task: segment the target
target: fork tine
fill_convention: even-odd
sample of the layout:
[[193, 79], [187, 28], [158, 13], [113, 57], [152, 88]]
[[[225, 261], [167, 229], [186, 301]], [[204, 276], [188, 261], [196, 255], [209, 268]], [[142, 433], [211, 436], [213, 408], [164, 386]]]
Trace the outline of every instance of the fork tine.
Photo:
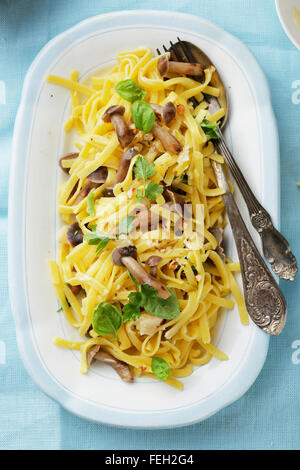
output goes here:
[[171, 49], [175, 56], [178, 61], [183, 61], [182, 57], [180, 53], [180, 52], [176, 46], [178, 45], [173, 44], [171, 40], [170, 42], [171, 46]]
[[185, 55], [188, 62], [195, 62], [195, 59], [191, 51], [186, 46], [184, 42], [178, 37], [178, 41]]
[[[171, 48], [168, 50], [165, 45], [162, 46], [165, 52], [171, 52], [171, 53], [177, 61], [182, 62], [193, 62], [196, 60], [189, 60], [188, 55], [186, 54], [183, 46], [185, 46], [179, 38], [177, 38], [179, 42], [175, 44], [171, 41], [170, 42]], [[198, 100], [194, 97], [191, 97], [190, 101], [192, 102], [194, 107], [197, 107], [199, 104]], [[178, 47], [178, 43], [181, 45], [182, 51]], [[159, 55], [161, 54], [158, 51]]]

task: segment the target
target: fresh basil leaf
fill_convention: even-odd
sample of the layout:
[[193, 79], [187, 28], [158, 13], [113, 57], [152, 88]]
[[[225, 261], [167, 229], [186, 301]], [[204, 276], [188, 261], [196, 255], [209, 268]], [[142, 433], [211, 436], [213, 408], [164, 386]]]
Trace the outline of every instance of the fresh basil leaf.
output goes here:
[[117, 84], [115, 88], [118, 94], [124, 99], [128, 101], [133, 102], [137, 100], [143, 100], [143, 99], [146, 95], [146, 91], [141, 88], [140, 86], [135, 83], [133, 79], [126, 79], [122, 81], [121, 81]]
[[107, 302], [101, 302], [94, 310], [92, 320], [92, 325], [93, 329], [97, 334], [101, 336], [114, 335], [117, 340], [119, 335], [117, 333], [123, 322], [122, 315], [118, 309], [114, 306]]
[[143, 179], [145, 185], [147, 179], [155, 174], [155, 167], [153, 161], [152, 163], [148, 163], [145, 157], [141, 156], [138, 156], [134, 165], [134, 173], [136, 177], [136, 178], [140, 178]]
[[92, 231], [89, 233], [84, 235], [84, 239], [88, 242], [89, 245], [97, 245], [96, 254], [100, 254], [98, 253], [107, 245], [110, 240], [110, 238], [106, 235], [99, 231], [98, 231], [96, 226], [92, 226]]
[[140, 307], [141, 306], [130, 303], [127, 304], [123, 306], [123, 323], [132, 320], [136, 321], [140, 316], [141, 314]]
[[155, 121], [155, 115], [154, 111], [151, 106], [147, 103], [143, 101], [138, 100], [134, 101], [131, 107], [131, 112], [134, 122], [135, 126], [139, 129], [147, 133], [151, 131]]
[[171, 375], [171, 370], [169, 364], [163, 358], [157, 357], [153, 357], [151, 363], [151, 369], [154, 374], [155, 375], [160, 379], [164, 381]]
[[200, 125], [203, 130], [205, 133], [209, 138], [210, 139], [214, 139], [216, 140], [220, 138], [217, 132], [216, 133], [216, 128], [218, 127], [220, 123], [218, 122], [213, 122], [209, 121], [206, 119], [204, 119], [201, 123]]
[[179, 302], [175, 293], [171, 289], [167, 288], [171, 295], [168, 298], [164, 299], [158, 296], [158, 290], [157, 290], [146, 284], [140, 285], [133, 277], [129, 272], [130, 276], [139, 288], [141, 292], [133, 292], [128, 295], [129, 303], [125, 305], [132, 305], [143, 308], [149, 313], [155, 316], [168, 320], [173, 319], [178, 317], [180, 313], [180, 307]]
[[126, 234], [130, 233], [133, 229], [134, 228], [133, 223], [133, 221], [135, 217], [133, 215], [131, 216], [127, 216], [119, 222], [118, 228], [119, 232], [119, 236], [121, 234]]
[[141, 306], [142, 305], [143, 297], [141, 292], [131, 292], [128, 297], [129, 300], [131, 304], [133, 304], [137, 306]]
[[158, 195], [162, 194], [163, 190], [163, 187], [158, 184], [151, 182], [147, 185], [145, 192], [146, 197], [150, 200], [153, 201], [155, 201]]
[[168, 320], [173, 319], [178, 317], [180, 313], [180, 309], [179, 302], [175, 293], [171, 289], [167, 288], [171, 295], [165, 299], [162, 298], [157, 295], [158, 291], [149, 286], [145, 284], [141, 286], [141, 291], [143, 296], [142, 305], [145, 310], [149, 313], [155, 316]]
[[87, 197], [87, 211], [91, 217], [95, 216], [95, 211], [94, 196], [94, 192], [92, 191], [90, 191]]

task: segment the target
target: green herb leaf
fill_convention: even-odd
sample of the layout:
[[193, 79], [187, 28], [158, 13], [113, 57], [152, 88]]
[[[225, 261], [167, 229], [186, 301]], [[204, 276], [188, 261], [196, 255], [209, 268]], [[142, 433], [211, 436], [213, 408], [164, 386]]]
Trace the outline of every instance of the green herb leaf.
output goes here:
[[135, 217], [132, 214], [131, 216], [127, 216], [119, 222], [118, 226], [119, 234], [126, 234], [130, 233], [133, 229], [134, 228], [133, 223], [133, 221]]
[[144, 196], [143, 195], [140, 189], [138, 189], [137, 192], [137, 201], [140, 205], [141, 204]]
[[[142, 296], [141, 292], [133, 292], [129, 294], [128, 299], [129, 297], [129, 301], [123, 308], [123, 322], [126, 322], [130, 320], [136, 320], [139, 318], [141, 314], [140, 309], [142, 300]], [[139, 285], [135, 279], [133, 278], [135, 282]]]
[[171, 370], [169, 364], [163, 358], [157, 357], [153, 357], [151, 363], [151, 369], [154, 374], [160, 379], [164, 381], [171, 375]]
[[93, 190], [92, 192], [91, 190], [87, 198], [87, 212], [88, 212], [90, 216], [94, 217], [95, 215], [94, 195], [94, 194]]
[[94, 330], [97, 334], [101, 336], [114, 335], [115, 338], [118, 339], [118, 335], [117, 333], [122, 324], [123, 321], [121, 312], [114, 306], [107, 302], [101, 302], [94, 310], [92, 320], [92, 326]]
[[179, 180], [183, 183], [188, 184], [188, 175], [185, 173], [181, 175], [181, 180]]
[[131, 112], [134, 122], [135, 126], [146, 133], [150, 132], [154, 124], [155, 120], [155, 115], [154, 111], [150, 105], [146, 102], [137, 100], [138, 101], [134, 101], [131, 107]]
[[88, 242], [89, 245], [98, 245], [96, 250], [96, 254], [100, 254], [98, 253], [107, 245], [110, 240], [110, 238], [106, 235], [99, 231], [98, 231], [96, 226], [92, 226], [91, 230], [93, 231], [89, 233], [84, 235], [84, 239]]
[[210, 139], [216, 139], [216, 140], [220, 138], [217, 132], [216, 133], [216, 128], [218, 127], [220, 123], [218, 122], [211, 122], [206, 119], [204, 119], [201, 123], [200, 125], [201, 127], [205, 133], [209, 138]]
[[133, 102], [137, 100], [143, 100], [143, 99], [146, 95], [146, 91], [141, 88], [140, 86], [135, 83], [133, 79], [126, 79], [122, 81], [121, 81], [117, 84], [115, 88], [118, 94], [124, 99], [128, 101]]
[[150, 200], [153, 201], [155, 201], [158, 195], [162, 194], [163, 190], [163, 187], [158, 184], [151, 182], [147, 185], [145, 192], [146, 197]]
[[153, 161], [152, 163], [148, 163], [145, 157], [139, 155], [136, 160], [134, 167], [134, 173], [136, 177], [136, 178], [140, 178], [143, 179], [145, 185], [147, 179], [155, 174], [155, 167]]
[[57, 312], [61, 312], [63, 309], [61, 306], [57, 311]]
[[124, 305], [123, 310], [123, 323], [128, 321], [132, 320], [136, 321], [140, 316], [141, 315], [140, 306], [131, 303], [127, 303], [129, 304]]
[[171, 295], [165, 299], [162, 298], [157, 295], [158, 291], [149, 286], [145, 284], [141, 286], [141, 291], [143, 296], [142, 305], [145, 310], [149, 313], [155, 316], [168, 320], [173, 319], [178, 317], [180, 313], [180, 309], [179, 302], [175, 293], [171, 289], [167, 288]]
[[[176, 295], [172, 290], [167, 288], [171, 295], [166, 299], [164, 299], [158, 296], [158, 291], [146, 284], [141, 285], [130, 275], [133, 279], [136, 285], [140, 288], [140, 292], [134, 292], [129, 294], [129, 303], [124, 306], [126, 312], [139, 312], [140, 307], [145, 309], [149, 313], [155, 316], [168, 320], [173, 319], [178, 317], [180, 313], [180, 307], [179, 302]], [[125, 317], [127, 322], [127, 315]]]

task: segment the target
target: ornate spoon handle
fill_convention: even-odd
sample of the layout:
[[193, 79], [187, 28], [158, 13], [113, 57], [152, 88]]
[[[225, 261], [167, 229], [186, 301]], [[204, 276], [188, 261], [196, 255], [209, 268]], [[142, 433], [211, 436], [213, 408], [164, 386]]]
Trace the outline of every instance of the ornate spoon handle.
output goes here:
[[212, 160], [212, 164], [219, 186], [227, 192], [223, 196], [223, 198], [234, 237], [240, 262], [245, 302], [249, 315], [256, 324], [267, 333], [274, 335], [278, 335], [282, 330], [285, 324], [286, 318], [286, 305], [284, 297], [278, 285], [271, 274], [255, 245], [247, 229], [236, 204], [227, 182], [222, 166]]
[[227, 146], [221, 131], [218, 127], [218, 133], [220, 137], [217, 146], [224, 157], [228, 166], [236, 181], [247, 205], [252, 224], [259, 234], [261, 238], [263, 251], [265, 257], [270, 264], [275, 274], [281, 278], [293, 281], [298, 270], [297, 261], [291, 250], [289, 243], [279, 231], [273, 226], [271, 218], [267, 211], [261, 205], [257, 200], [236, 163], [232, 155]]

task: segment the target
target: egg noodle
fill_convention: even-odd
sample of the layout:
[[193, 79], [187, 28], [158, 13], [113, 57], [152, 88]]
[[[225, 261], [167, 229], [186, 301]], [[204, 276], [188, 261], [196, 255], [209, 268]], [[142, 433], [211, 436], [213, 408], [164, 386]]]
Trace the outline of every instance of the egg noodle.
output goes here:
[[[158, 57], [154, 57], [148, 48], [121, 53], [117, 57], [117, 64], [107, 74], [91, 76], [89, 84], [79, 83], [77, 70], [72, 72], [69, 78], [48, 75], [47, 82], [70, 88], [71, 98], [71, 113], [64, 126], [65, 131], [77, 130], [74, 155], [62, 160], [62, 166], [67, 174], [58, 191], [58, 210], [65, 225], [62, 230], [56, 261], [50, 260], [50, 270], [57, 297], [67, 319], [79, 333], [81, 340], [75, 341], [57, 337], [53, 341], [58, 346], [79, 350], [81, 354], [81, 373], [87, 373], [89, 368], [88, 353], [96, 344], [106, 353], [129, 366], [135, 376], [146, 375], [158, 379], [151, 366], [153, 357], [163, 358], [171, 369], [164, 382], [180, 390], [184, 387], [178, 378], [189, 376], [195, 367], [207, 363], [213, 356], [220, 360], [228, 360], [227, 355], [213, 344], [214, 328], [222, 311], [233, 308], [236, 300], [241, 322], [248, 325], [248, 316], [242, 295], [234, 276], [241, 267], [223, 254], [213, 229], [226, 227], [223, 191], [218, 185], [210, 163], [211, 159], [223, 164], [223, 157], [216, 153], [213, 143], [201, 125], [204, 119], [214, 124], [225, 115], [224, 108], [211, 115], [203, 93], [218, 97], [220, 91], [210, 84], [214, 68], [205, 69], [203, 83], [172, 73], [165, 81], [157, 71]], [[86, 235], [95, 230], [114, 226], [114, 216], [118, 210], [131, 215], [140, 202], [139, 197], [143, 190], [143, 181], [134, 174], [135, 165], [140, 157], [155, 169], [147, 180], [163, 188], [173, 188], [192, 209], [192, 230], [202, 234], [202, 243], [196, 248], [190, 245], [186, 234], [175, 236], [175, 212], [169, 226], [169, 236], [155, 230], [129, 233], [109, 238], [105, 246], [97, 250], [96, 244], [90, 244]], [[92, 326], [94, 310], [103, 302], [116, 306], [121, 313], [131, 293], [138, 292], [137, 284], [124, 265], [116, 265], [112, 259], [112, 251], [123, 244], [125, 239], [135, 246], [139, 263], [149, 272], [147, 261], [151, 257], [159, 257], [155, 277], [176, 295], [181, 313], [172, 319], [154, 317], [142, 309], [140, 317], [123, 322], [117, 332], [117, 336], [97, 333]], [[158, 138], [135, 127], [131, 115], [131, 102], [121, 97], [116, 90], [117, 84], [131, 78], [145, 93], [145, 102], [162, 106], [170, 102], [175, 105], [176, 115], [166, 129], [180, 142], [182, 150], [177, 154], [165, 149]], [[114, 186], [114, 182], [124, 151], [120, 145], [113, 123], [102, 120], [107, 108], [118, 105], [125, 107], [124, 119], [135, 134], [131, 146], [138, 144], [139, 152], [132, 158], [125, 178]], [[90, 175], [102, 166], [107, 172], [105, 181], [92, 189], [92, 200], [83, 190]], [[155, 199], [143, 201], [151, 213], [163, 213], [166, 206], [165, 192], [161, 191]], [[73, 245], [67, 240], [66, 231], [75, 222], [84, 236], [80, 243]], [[203, 208], [202, 227], [194, 213], [199, 204]], [[113, 186], [113, 197], [103, 197], [103, 190]], [[152, 330], [145, 333], [142, 321], [147, 322]], [[200, 103], [195, 109], [191, 103], [192, 96]], [[80, 286], [78, 293], [74, 286]], [[231, 293], [234, 300], [228, 297]]]

